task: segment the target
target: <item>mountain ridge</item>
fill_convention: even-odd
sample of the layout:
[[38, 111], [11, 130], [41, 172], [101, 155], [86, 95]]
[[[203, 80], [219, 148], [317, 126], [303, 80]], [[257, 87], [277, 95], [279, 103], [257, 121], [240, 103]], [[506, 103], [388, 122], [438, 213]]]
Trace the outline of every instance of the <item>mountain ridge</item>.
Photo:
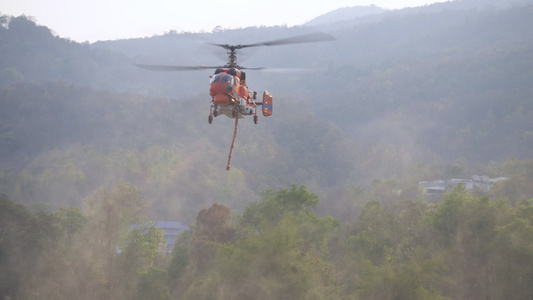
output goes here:
[[302, 25], [311, 26], [323, 25], [328, 23], [332, 23], [346, 21], [358, 18], [370, 16], [383, 13], [389, 11], [374, 5], [367, 6], [359, 6], [338, 8], [338, 9], [331, 11], [314, 18]]

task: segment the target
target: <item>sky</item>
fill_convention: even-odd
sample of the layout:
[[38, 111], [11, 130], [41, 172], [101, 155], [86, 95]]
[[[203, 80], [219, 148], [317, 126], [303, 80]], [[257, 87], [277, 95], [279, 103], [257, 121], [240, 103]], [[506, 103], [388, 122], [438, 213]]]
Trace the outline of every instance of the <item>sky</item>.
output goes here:
[[164, 34], [172, 30], [179, 32], [210, 32], [219, 25], [224, 29], [243, 28], [253, 26], [291, 26], [300, 25], [318, 16], [342, 7], [365, 6], [373, 4], [379, 7], [390, 9], [421, 6], [445, 0], [294, 0], [147, 0], [0, 0], [0, 14], [15, 16], [25, 15], [33, 17], [37, 24], [47, 26], [58, 36], [80, 42], [93, 42], [101, 40], [147, 37]]

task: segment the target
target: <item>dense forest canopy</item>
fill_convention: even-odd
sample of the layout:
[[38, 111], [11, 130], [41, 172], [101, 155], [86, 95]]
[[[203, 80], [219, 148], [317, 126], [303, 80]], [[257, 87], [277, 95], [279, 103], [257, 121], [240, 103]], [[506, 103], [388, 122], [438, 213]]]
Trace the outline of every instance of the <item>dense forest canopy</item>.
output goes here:
[[[255, 27], [197, 33], [170, 32], [159, 36], [81, 44], [60, 37], [31, 17], [0, 15], [0, 258], [0, 296], [18, 299], [148, 299], [312, 299], [531, 299], [533, 220], [533, 38], [533, 2], [461, 0], [393, 11], [365, 7], [335, 11], [303, 26]], [[135, 68], [134, 63], [185, 65], [224, 65], [226, 54], [208, 43], [253, 43], [320, 31], [327, 32], [337, 39], [333, 42], [257, 48], [239, 53], [239, 64], [251, 67], [293, 68], [299, 72], [280, 73], [248, 71], [247, 82], [252, 90], [268, 90], [274, 97], [274, 115], [254, 125], [250, 118], [241, 120], [230, 172], [224, 171], [235, 122], [223, 115], [208, 125], [210, 71], [158, 73]], [[450, 187], [438, 202], [430, 201], [418, 182], [426, 180], [459, 178], [468, 179], [473, 175], [504, 178], [487, 191], [469, 190], [464, 185]], [[193, 225], [181, 235], [173, 249], [165, 249], [161, 230], [153, 226], [153, 220], [173, 220]], [[329, 19], [342, 14], [340, 22]]]
[[533, 256], [531, 245], [533, 230], [533, 205], [530, 200], [518, 204], [505, 199], [491, 200], [496, 194], [477, 196], [468, 192], [463, 185], [454, 188], [436, 205], [417, 200], [403, 200], [392, 203], [383, 198], [366, 202], [359, 215], [343, 222], [331, 217], [318, 217], [313, 211], [320, 201], [317, 195], [309, 192], [304, 186], [293, 185], [289, 188], [264, 191], [258, 201], [249, 203], [242, 214], [233, 214], [228, 206], [216, 203], [199, 211], [193, 228], [181, 234], [170, 253], [164, 246], [163, 232], [147, 219], [148, 204], [136, 187], [120, 181], [115, 186], [98, 189], [84, 201], [83, 210], [66, 206], [55, 212], [34, 212], [0, 195], [0, 224], [3, 228], [0, 243], [0, 291], [6, 296], [21, 299], [94, 299], [98, 298], [131, 299], [370, 299], [525, 299], [532, 297]]

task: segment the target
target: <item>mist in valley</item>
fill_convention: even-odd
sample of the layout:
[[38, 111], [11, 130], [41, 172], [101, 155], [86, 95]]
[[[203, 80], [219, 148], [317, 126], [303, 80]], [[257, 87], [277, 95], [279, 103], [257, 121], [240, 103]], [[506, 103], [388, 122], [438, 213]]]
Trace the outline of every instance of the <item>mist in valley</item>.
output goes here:
[[[533, 229], [533, 152], [533, 39], [531, 35], [533, 4], [529, 1], [476, 1], [462, 0], [392, 11], [363, 7], [331, 12], [300, 26], [255, 27], [199, 33], [170, 31], [160, 36], [80, 44], [54, 35], [52, 30], [25, 16], [0, 16], [0, 276], [0, 297], [7, 299], [263, 299], [282, 298], [305, 299], [529, 299], [533, 294], [531, 236]], [[220, 115], [209, 125], [209, 77], [214, 70], [182, 72], [149, 72], [133, 64], [225, 65], [227, 54], [209, 43], [248, 44], [322, 31], [335, 37], [335, 41], [254, 48], [238, 52], [240, 66], [268, 68], [270, 72], [247, 70], [247, 85], [260, 94], [267, 89], [274, 97], [274, 115], [253, 124], [252, 117], [241, 118], [230, 171], [225, 171], [235, 120]], [[154, 221], [178, 221], [188, 226], [169, 247], [163, 229], [154, 226]], [[437, 180], [462, 180], [463, 184], [443, 186], [436, 194], [419, 183]], [[474, 174], [496, 180], [486, 190], [469, 187]]]

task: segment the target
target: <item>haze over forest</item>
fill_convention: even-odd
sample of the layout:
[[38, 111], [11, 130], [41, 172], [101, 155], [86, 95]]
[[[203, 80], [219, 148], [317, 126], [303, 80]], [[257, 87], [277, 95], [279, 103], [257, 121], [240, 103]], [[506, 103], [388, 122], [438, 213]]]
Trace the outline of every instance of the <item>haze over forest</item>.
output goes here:
[[[529, 299], [533, 294], [529, 279], [533, 279], [533, 149], [533, 2], [524, 0], [460, 0], [388, 12], [375, 6], [346, 8], [324, 14], [302, 26], [255, 27], [199, 33], [179, 33], [170, 29], [167, 34], [133, 39], [79, 43], [56, 36], [52, 30], [25, 16], [0, 16], [0, 226], [7, 228], [0, 237], [1, 296], [17, 295], [18, 299], [42, 299], [64, 297], [134, 299], [142, 294], [157, 299], [250, 299], [288, 298], [375, 299]], [[201, 65], [214, 66], [226, 64], [226, 52], [209, 43], [247, 44], [295, 36], [322, 31], [335, 37], [336, 41], [244, 49], [237, 53], [240, 66], [269, 68], [270, 72], [247, 70], [247, 86], [260, 94], [266, 89], [274, 96], [274, 115], [253, 124], [251, 117], [240, 120], [231, 171], [225, 169], [235, 121], [220, 115], [209, 125], [209, 70], [182, 72], [148, 72], [133, 64]], [[485, 193], [456, 188], [434, 204], [420, 190], [419, 181], [456, 178], [469, 179], [473, 175], [508, 178]], [[155, 248], [137, 248], [127, 241], [149, 237], [140, 244], [157, 245], [162, 233], [149, 231], [149, 220], [177, 221], [193, 225], [168, 255]], [[14, 261], [32, 255], [26, 268], [16, 269]], [[15, 234], [26, 236], [38, 227], [44, 229], [15, 243]], [[108, 243], [91, 249], [90, 238]], [[116, 231], [101, 229], [108, 220]], [[103, 220], [111, 206], [116, 215]], [[52, 271], [62, 274], [53, 281]], [[31, 273], [32, 262], [40, 267]], [[475, 246], [462, 240], [477, 240]]]

